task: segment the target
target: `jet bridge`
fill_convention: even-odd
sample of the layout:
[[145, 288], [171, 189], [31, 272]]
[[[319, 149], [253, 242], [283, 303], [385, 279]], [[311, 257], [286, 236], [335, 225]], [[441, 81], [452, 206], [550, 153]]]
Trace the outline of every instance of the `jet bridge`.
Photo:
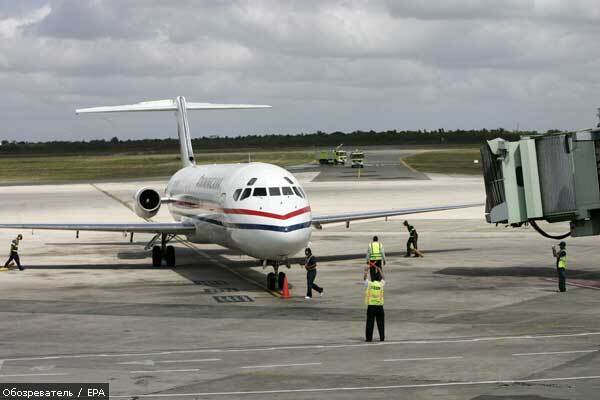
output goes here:
[[[575, 237], [581, 236], [600, 235], [600, 128], [575, 132], [523, 137], [519, 140], [510, 142], [499, 138], [489, 141], [481, 147], [482, 163], [486, 193], [486, 219], [488, 223], [507, 224], [516, 227], [528, 223], [546, 237], [559, 238], [571, 235]], [[535, 222], [541, 220], [552, 223], [566, 221], [570, 221], [570, 232], [560, 236], [551, 236], [544, 233]]]

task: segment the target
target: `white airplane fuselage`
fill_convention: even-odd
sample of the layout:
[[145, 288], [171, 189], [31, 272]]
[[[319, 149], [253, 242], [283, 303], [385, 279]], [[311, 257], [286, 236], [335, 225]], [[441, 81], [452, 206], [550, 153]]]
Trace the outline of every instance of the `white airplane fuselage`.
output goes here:
[[284, 169], [274, 165], [262, 163], [249, 163], [245, 164], [230, 164], [196, 165], [184, 167], [172, 176], [164, 193], [169, 200], [169, 210], [175, 220], [194, 223], [197, 233], [187, 236], [188, 240], [198, 243], [214, 243], [262, 260], [283, 261], [309, 245], [311, 231], [311, 210], [305, 192], [295, 177]]

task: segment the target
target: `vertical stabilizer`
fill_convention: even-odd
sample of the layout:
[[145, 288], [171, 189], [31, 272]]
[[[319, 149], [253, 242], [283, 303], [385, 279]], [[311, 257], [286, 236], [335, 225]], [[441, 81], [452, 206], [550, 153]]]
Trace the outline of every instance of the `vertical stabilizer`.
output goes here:
[[187, 102], [183, 96], [179, 96], [174, 100], [163, 100], [143, 102], [134, 104], [114, 106], [107, 106], [79, 109], [75, 110], [77, 114], [92, 113], [133, 112], [158, 111], [175, 111], [182, 163], [184, 167], [195, 165], [195, 161], [191, 142], [191, 138], [187, 114], [187, 110], [230, 110], [251, 109], [272, 108], [268, 105], [238, 104], [224, 104]]
[[177, 122], [177, 128], [180, 145], [180, 153], [183, 166], [191, 166], [195, 164], [195, 162], [192, 145], [187, 114], [186, 101], [183, 96], [179, 96], [174, 100], [177, 107], [175, 114]]

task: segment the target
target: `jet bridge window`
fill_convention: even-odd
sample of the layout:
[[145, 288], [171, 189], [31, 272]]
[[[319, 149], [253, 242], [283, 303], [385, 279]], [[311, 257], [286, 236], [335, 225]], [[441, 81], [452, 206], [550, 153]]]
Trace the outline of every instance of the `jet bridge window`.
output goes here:
[[259, 197], [266, 196], [267, 196], [267, 189], [263, 187], [258, 187], [254, 189], [253, 196]]
[[294, 194], [291, 188], [292, 187], [282, 187], [282, 191], [283, 195], [292, 195]]
[[248, 181], [247, 186], [252, 186], [257, 180], [257, 178], [252, 178]]
[[242, 189], [236, 189], [233, 195], [234, 200], [237, 201], [240, 196], [240, 195], [242, 191]]
[[295, 194], [299, 197], [303, 198], [302, 194], [300, 192], [296, 186], [293, 186], [292, 188]]
[[269, 195], [272, 196], [280, 196], [281, 194], [281, 192], [279, 187], [269, 187]]
[[243, 200], [249, 197], [251, 193], [251, 188], [245, 188], [241, 196], [240, 200]]

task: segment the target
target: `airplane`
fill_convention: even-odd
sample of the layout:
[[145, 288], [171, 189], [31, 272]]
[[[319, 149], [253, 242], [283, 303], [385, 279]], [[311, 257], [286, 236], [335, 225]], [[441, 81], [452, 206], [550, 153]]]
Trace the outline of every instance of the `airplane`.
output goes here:
[[[281, 264], [290, 267], [289, 258], [308, 246], [313, 228], [321, 229], [324, 224], [345, 222], [347, 227], [351, 221], [479, 206], [481, 204], [462, 204], [420, 208], [411, 208], [323, 215], [313, 215], [307, 195], [299, 181], [288, 171], [275, 165], [260, 162], [200, 165], [195, 162], [187, 114], [187, 110], [218, 110], [271, 108], [266, 105], [235, 104], [187, 103], [182, 95], [175, 99], [143, 102], [135, 104], [77, 109], [75, 114], [123, 112], [146, 112], [173, 111], [176, 117], [182, 167], [170, 178], [163, 194], [152, 188], [142, 187], [134, 194], [134, 210], [138, 217], [145, 219], [145, 223], [66, 223], [46, 224], [34, 223], [0, 224], [0, 228], [44, 230], [100, 231], [155, 234], [145, 249], [152, 249], [152, 265], [159, 268], [164, 260], [167, 267], [176, 267], [175, 248], [167, 244], [180, 234], [192, 243], [210, 243], [238, 251], [256, 259], [264, 266], [272, 266], [274, 270], [267, 275], [267, 289], [272, 290], [281, 289], [286, 273], [278, 271]], [[167, 205], [174, 222], [154, 222], [150, 219], [155, 216], [162, 205]]]

